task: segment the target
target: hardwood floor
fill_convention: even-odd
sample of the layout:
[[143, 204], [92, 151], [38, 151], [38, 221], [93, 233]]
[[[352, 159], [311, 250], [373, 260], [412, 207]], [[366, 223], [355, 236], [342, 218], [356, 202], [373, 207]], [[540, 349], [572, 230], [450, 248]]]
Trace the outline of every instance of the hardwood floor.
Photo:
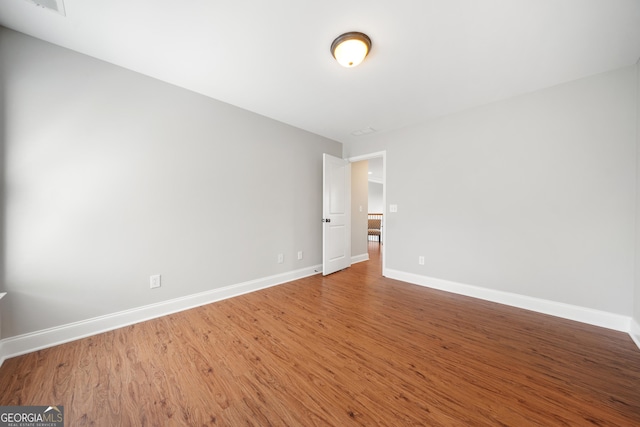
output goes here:
[[371, 242], [371, 260], [325, 278], [315, 276], [7, 360], [0, 369], [0, 405], [64, 405], [67, 426], [268, 425], [286, 426], [409, 425], [446, 426], [492, 425], [527, 426], [640, 425], [640, 352], [626, 334], [403, 283], [381, 277], [378, 244]]

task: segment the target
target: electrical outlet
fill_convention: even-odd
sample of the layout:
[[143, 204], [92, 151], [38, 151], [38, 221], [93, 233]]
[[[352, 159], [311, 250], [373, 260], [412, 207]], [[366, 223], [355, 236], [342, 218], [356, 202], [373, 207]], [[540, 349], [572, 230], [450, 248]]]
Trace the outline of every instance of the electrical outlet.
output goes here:
[[423, 256], [419, 256], [418, 261], [419, 265], [425, 265], [425, 257]]
[[150, 276], [150, 288], [153, 289], [161, 287], [161, 275], [154, 275]]
[[297, 259], [300, 260], [304, 259], [303, 258], [303, 251], [298, 251], [297, 255]]
[[279, 253], [277, 257], [277, 261], [280, 265], [281, 264], [284, 262], [284, 254], [280, 253]]

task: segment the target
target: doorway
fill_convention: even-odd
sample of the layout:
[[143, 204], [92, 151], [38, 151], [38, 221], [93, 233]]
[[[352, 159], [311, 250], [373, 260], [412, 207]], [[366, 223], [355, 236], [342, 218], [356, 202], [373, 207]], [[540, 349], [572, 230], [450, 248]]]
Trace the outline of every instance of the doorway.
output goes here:
[[349, 158], [348, 161], [352, 163], [368, 160], [368, 183], [367, 187], [368, 213], [367, 218], [380, 218], [380, 232], [379, 237], [375, 238], [366, 235], [369, 258], [381, 258], [381, 268], [380, 275], [385, 276], [386, 266], [384, 254], [386, 250], [388, 233], [386, 227], [386, 151], [383, 151]]

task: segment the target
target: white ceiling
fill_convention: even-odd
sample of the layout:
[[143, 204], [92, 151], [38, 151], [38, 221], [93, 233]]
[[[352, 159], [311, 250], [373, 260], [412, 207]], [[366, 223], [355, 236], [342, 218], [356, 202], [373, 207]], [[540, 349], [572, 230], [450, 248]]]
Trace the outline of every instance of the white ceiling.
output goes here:
[[[381, 133], [450, 113], [636, 63], [640, 56], [640, 0], [332, 0], [314, 1], [292, 0], [101, 0], [64, 0], [66, 17], [38, 7], [26, 0], [1, 0], [0, 5], [0, 25], [121, 66], [345, 143], [368, 135], [352, 136], [351, 132], [371, 127]], [[347, 31], [365, 31], [374, 42], [370, 56], [358, 68], [346, 69], [336, 63], [328, 50], [333, 38]]]

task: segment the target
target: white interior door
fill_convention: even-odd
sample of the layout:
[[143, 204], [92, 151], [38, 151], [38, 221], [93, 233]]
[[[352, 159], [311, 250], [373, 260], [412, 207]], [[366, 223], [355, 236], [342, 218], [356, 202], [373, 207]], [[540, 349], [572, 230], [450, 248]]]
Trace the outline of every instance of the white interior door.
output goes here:
[[351, 165], [348, 161], [323, 153], [323, 276], [346, 268], [351, 265]]

